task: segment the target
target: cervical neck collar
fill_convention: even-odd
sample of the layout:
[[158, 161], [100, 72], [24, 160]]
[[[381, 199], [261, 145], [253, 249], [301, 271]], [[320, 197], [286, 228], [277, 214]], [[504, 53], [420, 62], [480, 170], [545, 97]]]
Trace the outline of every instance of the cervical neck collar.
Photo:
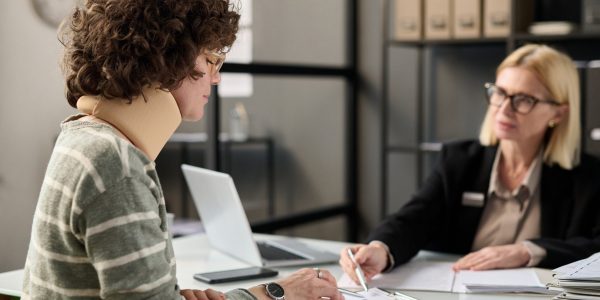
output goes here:
[[164, 146], [181, 122], [182, 118], [177, 104], [171, 93], [155, 88], [145, 88], [140, 96], [136, 97], [130, 104], [126, 99], [103, 99], [97, 96], [83, 96], [77, 100], [77, 107], [80, 112], [94, 116], [112, 125], [122, 133], [137, 147], [143, 152], [153, 161], [154, 161]]

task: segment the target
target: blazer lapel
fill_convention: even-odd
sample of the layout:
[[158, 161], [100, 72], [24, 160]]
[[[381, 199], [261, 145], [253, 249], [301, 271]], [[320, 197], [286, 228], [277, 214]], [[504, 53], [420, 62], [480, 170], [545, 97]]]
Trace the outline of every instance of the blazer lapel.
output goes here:
[[472, 192], [484, 195], [484, 204], [480, 207], [469, 207], [461, 205], [460, 236], [461, 242], [458, 244], [461, 245], [461, 251], [467, 253], [471, 251], [472, 246], [479, 224], [488, 197], [487, 193], [493, 164], [495, 158], [497, 147], [484, 147], [479, 160], [474, 160], [474, 164], [469, 166], [471, 170], [466, 173], [471, 178], [466, 178], [465, 181], [469, 183], [465, 188], [465, 192]]
[[478, 191], [483, 192], [485, 196], [485, 200], [487, 203], [487, 194], [489, 186], [489, 181], [490, 181], [493, 164], [498, 148], [496, 147], [490, 147], [486, 148], [483, 154], [482, 165], [476, 178], [474, 188]]

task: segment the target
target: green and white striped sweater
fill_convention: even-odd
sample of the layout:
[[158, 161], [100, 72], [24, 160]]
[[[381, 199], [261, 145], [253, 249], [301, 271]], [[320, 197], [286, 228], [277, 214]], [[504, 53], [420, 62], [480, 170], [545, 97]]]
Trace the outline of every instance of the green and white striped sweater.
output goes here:
[[[140, 150], [118, 136], [112, 127], [102, 124], [75, 120], [77, 116], [64, 121], [49, 163], [40, 193], [34, 217], [30, 244], [26, 262], [22, 299], [182, 299], [177, 286], [174, 254], [168, 232], [164, 197], [154, 165]], [[226, 294], [229, 299], [255, 299], [244, 290], [235, 290]]]

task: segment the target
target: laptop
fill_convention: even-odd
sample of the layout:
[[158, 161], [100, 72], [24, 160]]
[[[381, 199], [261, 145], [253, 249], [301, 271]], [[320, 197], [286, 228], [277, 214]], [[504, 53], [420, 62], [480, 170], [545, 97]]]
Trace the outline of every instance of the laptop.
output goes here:
[[336, 262], [340, 259], [338, 255], [311, 247], [294, 238], [284, 238], [266, 241], [254, 241], [251, 229], [232, 178], [227, 174], [184, 164], [181, 167], [210, 243], [216, 249], [236, 258], [256, 266], [272, 267], [321, 264]]

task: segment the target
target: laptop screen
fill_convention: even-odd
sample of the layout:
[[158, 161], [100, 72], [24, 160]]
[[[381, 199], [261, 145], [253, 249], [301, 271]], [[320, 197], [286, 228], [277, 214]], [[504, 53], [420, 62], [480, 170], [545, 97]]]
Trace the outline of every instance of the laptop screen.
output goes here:
[[253, 238], [251, 229], [232, 178], [227, 174], [184, 164], [181, 167], [209, 240], [212, 246], [221, 251], [256, 266], [262, 266], [262, 261], [259, 251]]

